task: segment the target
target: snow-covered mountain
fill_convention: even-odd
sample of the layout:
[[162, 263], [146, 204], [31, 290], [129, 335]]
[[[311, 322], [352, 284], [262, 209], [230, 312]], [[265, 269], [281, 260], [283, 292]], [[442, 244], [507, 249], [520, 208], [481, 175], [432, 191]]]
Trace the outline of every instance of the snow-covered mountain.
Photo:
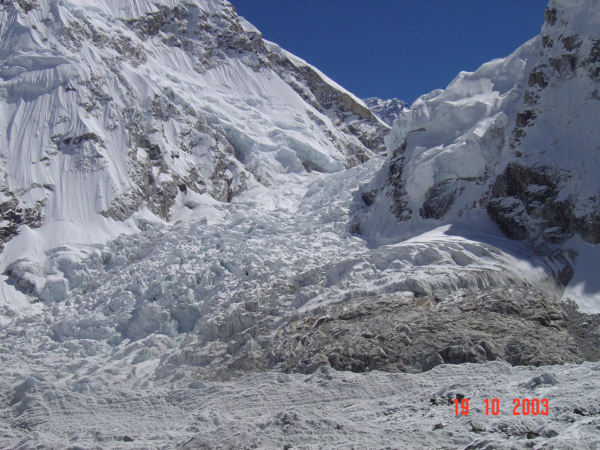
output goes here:
[[408, 108], [408, 104], [395, 98], [390, 100], [383, 100], [376, 97], [373, 97], [364, 99], [365, 104], [370, 108], [373, 113], [386, 123], [391, 126], [396, 119], [400, 116], [403, 110]]
[[[582, 265], [587, 266], [598, 255], [596, 245], [600, 242], [600, 188], [598, 184], [600, 136], [597, 125], [600, 109], [598, 89], [600, 7], [596, 1], [551, 1], [547, 9], [541, 35], [525, 44], [508, 57], [485, 64], [473, 73], [461, 72], [445, 90], [437, 90], [421, 97], [399, 116], [386, 140], [389, 156], [384, 167], [362, 194], [370, 209], [359, 224], [369, 239], [381, 242], [410, 236], [441, 224], [476, 223], [482, 221], [482, 212], [489, 216], [509, 238], [528, 241], [550, 253], [554, 247], [545, 244], [564, 244], [560, 249], [574, 249], [553, 261], [555, 277], [566, 285], [573, 274], [573, 261], [580, 252]], [[596, 298], [598, 294], [594, 281], [588, 280], [587, 298]]]
[[[600, 358], [600, 322], [597, 280], [596, 204], [597, 141], [595, 137], [598, 6], [590, 0], [552, 0], [541, 35], [507, 58], [489, 63], [473, 73], [461, 73], [447, 89], [421, 97], [408, 111], [400, 101], [359, 100], [311, 66], [269, 42], [224, 0], [179, 0], [4, 0], [0, 5], [0, 166], [2, 170], [0, 281], [0, 447], [7, 448], [359, 448], [382, 447], [519, 448], [520, 443], [559, 446], [597, 442], [597, 364], [581, 362]], [[489, 396], [508, 404], [516, 396], [550, 398], [551, 416], [513, 417], [505, 407], [499, 416], [487, 417], [476, 404]], [[452, 400], [466, 396], [473, 402], [472, 417], [453, 417]], [[392, 130], [384, 123], [397, 115]]]
[[[42, 2], [4, 1], [0, 7], [0, 128], [1, 244], [5, 244], [0, 272], [16, 260], [42, 261], [44, 252], [65, 243], [89, 244], [137, 230], [136, 218], [152, 216], [168, 221], [178, 208], [192, 206], [202, 195], [226, 202], [253, 186], [278, 184], [278, 175], [311, 171], [336, 172], [368, 160], [382, 149], [387, 128], [362, 102], [309, 65], [266, 40], [225, 1], [207, 0], [193, 2], [132, 0], [128, 1], [46, 1]], [[30, 277], [21, 287], [41, 293], [43, 282]]]

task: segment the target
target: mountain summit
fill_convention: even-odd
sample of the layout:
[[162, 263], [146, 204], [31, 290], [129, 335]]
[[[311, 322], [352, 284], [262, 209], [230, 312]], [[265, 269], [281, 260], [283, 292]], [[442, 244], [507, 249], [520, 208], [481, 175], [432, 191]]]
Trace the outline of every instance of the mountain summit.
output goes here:
[[407, 109], [408, 105], [404, 102], [395, 98], [390, 100], [382, 100], [376, 97], [372, 97], [364, 100], [365, 103], [373, 112], [376, 115], [389, 125], [392, 126], [393, 122], [399, 117], [404, 109]]

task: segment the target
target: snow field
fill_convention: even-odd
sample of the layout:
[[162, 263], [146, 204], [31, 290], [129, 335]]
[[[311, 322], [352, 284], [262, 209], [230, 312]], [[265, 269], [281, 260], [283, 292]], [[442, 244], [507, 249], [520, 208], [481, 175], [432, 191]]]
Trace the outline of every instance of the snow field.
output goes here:
[[[78, 389], [67, 389], [59, 383], [34, 375], [22, 383], [19, 371], [3, 368], [2, 389], [6, 394], [0, 404], [0, 445], [12, 448], [84, 448], [140, 449], [205, 448], [249, 448], [348, 449], [353, 448], [378, 449], [386, 447], [411, 449], [432, 448], [462, 449], [471, 448], [533, 448], [596, 449], [600, 438], [597, 399], [600, 389], [597, 364], [569, 365], [554, 367], [513, 367], [501, 361], [483, 364], [441, 365], [426, 373], [413, 375], [376, 372], [357, 374], [324, 368], [309, 376], [270, 373], [250, 374], [235, 382], [197, 383], [191, 388], [114, 389], [101, 387], [93, 380], [81, 378]], [[549, 399], [548, 416], [513, 416], [514, 398]], [[453, 400], [459, 394], [470, 400], [469, 414], [456, 416]], [[500, 405], [500, 415], [485, 415], [485, 398], [498, 398]]]
[[[0, 133], [1, 172], [4, 191], [12, 193], [22, 208], [39, 207], [44, 218], [39, 229], [23, 231], [5, 246], [0, 259], [0, 272], [19, 259], [27, 259], [42, 272], [47, 252], [62, 245], [93, 245], [138, 230], [133, 214], [144, 215], [142, 197], [157, 207], [149, 208], [155, 216], [165, 219], [173, 189], [186, 184], [190, 191], [205, 192], [221, 201], [261, 182], [277, 184], [277, 175], [306, 172], [305, 167], [333, 173], [356, 163], [353, 151], [369, 152], [356, 137], [342, 130], [335, 111], [323, 111], [314, 101], [312, 105], [300, 96], [297, 90], [310, 91], [305, 85], [293, 89], [291, 69], [308, 65], [286, 53], [279, 56], [290, 68], [277, 71], [254, 53], [230, 4], [219, 1], [190, 2], [175, 12], [186, 20], [173, 19], [160, 33], [145, 34], [146, 21], [161, 15], [161, 8], [181, 7], [180, 1], [152, 2], [145, 1], [41, 3], [26, 14], [14, 3], [0, 10], [0, 123], [7, 125]], [[236, 52], [219, 40], [222, 33], [240, 33], [236, 44], [249, 47]], [[340, 96], [351, 95], [319, 73], [322, 79]], [[358, 116], [345, 113], [344, 119], [350, 122]], [[41, 278], [37, 287], [38, 295], [45, 287]]]
[[[461, 73], [445, 91], [433, 91], [402, 112], [386, 142], [392, 158], [407, 135], [406, 196], [415, 215], [432, 187], [448, 181], [455, 182], [460, 198], [451, 208], [451, 219], [398, 221], [389, 210], [389, 191], [382, 189], [372, 208], [365, 207], [362, 194], [385, 183], [389, 167], [376, 157], [361, 165], [357, 156], [374, 157], [344, 126], [359, 117], [353, 112], [315, 108], [316, 97], [294, 71], [313, 69], [268, 41], [265, 48], [281, 57], [281, 67], [261, 63], [254, 52], [236, 52], [219, 41], [235, 16], [228, 5], [216, 0], [196, 2], [185, 26], [153, 34], [151, 12], [178, 4], [177, 0], [98, 2], [81, 0], [42, 4], [29, 14], [0, 11], [0, 96], [0, 142], [2, 203], [16, 198], [22, 207], [40, 207], [45, 217], [40, 228], [22, 226], [0, 255], [0, 370], [0, 447], [15, 448], [282, 448], [598, 448], [598, 363], [549, 367], [512, 367], [500, 361], [478, 365], [438, 366], [425, 374], [350, 373], [322, 367], [310, 376], [266, 372], [252, 365], [252, 354], [261, 353], [282, 326], [322, 312], [330, 303], [377, 297], [452, 303], [461, 292], [493, 288], [533, 288], [554, 299], [564, 294], [549, 271], [554, 260], [532, 255], [524, 245], [505, 239], [487, 215], [473, 206], [488, 183], [512, 158], [500, 142], [508, 137], [542, 39], [533, 39], [507, 58], [487, 63], [474, 73]], [[578, 81], [561, 79], [563, 90], [543, 100], [565, 136], [577, 139], [570, 117], [592, 134], [596, 107]], [[575, 298], [586, 312], [596, 312], [595, 247], [573, 238], [561, 250], [579, 249], [575, 275], [563, 296]], [[566, 164], [596, 163], [584, 139], [572, 154], [561, 140], [545, 154], [536, 150], [548, 127], [541, 126], [525, 141], [523, 157], [534, 165], [551, 157]], [[513, 398], [549, 398], [552, 412], [548, 417], [514, 417], [509, 413]], [[576, 191], [593, 196], [594, 171], [583, 168], [581, 179], [565, 184], [565, 196]], [[359, 109], [363, 104], [315, 69], [323, 89], [332, 89]], [[455, 417], [451, 400], [459, 393], [471, 400], [472, 415]], [[483, 415], [483, 398], [499, 398], [502, 408], [498, 418]], [[565, 18], [586, 31], [582, 1], [570, 0], [575, 16]], [[566, 94], [584, 103], [580, 112], [556, 107]], [[203, 42], [189, 36], [205, 20], [209, 24]], [[239, 23], [253, 40], [259, 32], [243, 20]], [[140, 199], [142, 189], [150, 200], [173, 195], [153, 205]], [[135, 26], [121, 19], [141, 19]]]

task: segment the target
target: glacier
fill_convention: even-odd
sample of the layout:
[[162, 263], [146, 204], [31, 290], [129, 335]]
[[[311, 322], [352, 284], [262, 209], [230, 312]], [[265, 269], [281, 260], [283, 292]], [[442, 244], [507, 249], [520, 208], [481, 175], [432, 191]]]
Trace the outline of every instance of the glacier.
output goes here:
[[[268, 41], [225, 0], [51, 0], [5, 0], [0, 6], [0, 443], [3, 448], [461, 448], [596, 448], [598, 437], [597, 379], [600, 338], [597, 255], [597, 74], [600, 10], [592, 0], [551, 0], [541, 34], [505, 58], [487, 63], [473, 73], [461, 72], [448, 87], [422, 96], [409, 108], [399, 100], [359, 99], [317, 69]], [[515, 417], [511, 414], [513, 397], [550, 399], [550, 416]], [[454, 416], [453, 398], [468, 397], [473, 404], [471, 417]], [[499, 416], [484, 415], [483, 398], [499, 398], [503, 406]]]
[[[178, 192], [207, 193], [219, 201], [227, 201], [255, 184], [277, 184], [278, 175], [308, 171], [335, 172], [362, 162], [383, 147], [381, 131], [388, 128], [362, 102], [298, 58], [266, 41], [233, 12], [232, 6], [215, 0], [185, 4], [144, 2], [99, 3], [42, 2], [25, 13], [19, 2], [5, 2], [2, 13], [0, 54], [2, 86], [0, 90], [2, 132], [2, 181], [5, 200], [4, 246], [0, 271], [4, 272], [14, 261], [27, 260], [43, 273], [44, 253], [63, 244], [84, 244], [104, 242], [121, 234], [136, 232], [135, 218], [152, 216], [168, 222]], [[29, 226], [27, 232], [16, 230], [23, 223]], [[43, 283], [34, 289], [39, 293], [45, 288]]]

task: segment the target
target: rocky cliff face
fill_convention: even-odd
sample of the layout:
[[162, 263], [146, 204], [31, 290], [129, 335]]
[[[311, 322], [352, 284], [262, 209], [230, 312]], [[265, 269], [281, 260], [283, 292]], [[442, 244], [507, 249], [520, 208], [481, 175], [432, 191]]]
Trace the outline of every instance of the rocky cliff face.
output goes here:
[[597, 30], [598, 10], [597, 5], [566, 7], [557, 2], [550, 4], [545, 13], [545, 23], [542, 31], [540, 52], [535, 66], [526, 75], [522, 100], [507, 142], [514, 158], [496, 179], [490, 191], [487, 211], [507, 235], [514, 238], [540, 238], [548, 242], [561, 243], [576, 234], [595, 245], [600, 242], [600, 187], [597, 182], [598, 172], [600, 136], [595, 122], [600, 112], [598, 85], [600, 78], [600, 34]]
[[485, 64], [473, 73], [461, 72], [445, 90], [437, 90], [423, 96], [400, 115], [386, 141], [388, 149], [388, 159], [381, 172], [362, 192], [369, 212], [359, 226], [372, 240], [389, 232], [391, 222], [400, 222], [395, 227], [396, 236], [410, 236], [415, 230], [459, 222], [479, 226], [483, 210], [507, 237], [537, 244], [561, 244], [576, 235], [591, 243], [600, 243], [600, 191], [598, 186], [600, 137], [596, 123], [600, 113], [598, 86], [600, 64], [600, 7], [593, 1], [550, 1], [541, 34], [508, 57]]
[[[252, 185], [276, 183], [281, 174], [314, 171], [334, 172], [363, 162], [383, 149], [383, 136], [388, 128], [362, 102], [309, 65], [266, 40], [225, 1], [215, 0], [185, 2], [166, 0], [156, 2], [132, 1], [69, 2], [3, 1], [0, 7], [0, 152], [1, 216], [0, 243], [5, 244], [18, 234], [42, 226], [42, 231], [59, 227], [64, 233], [49, 230], [55, 245], [71, 240], [90, 242], [138, 227], [131, 216], [149, 214], [168, 221], [177, 207], [193, 204], [195, 196], [205, 194], [225, 203]], [[26, 256], [17, 243], [6, 258], [13, 260]]]

